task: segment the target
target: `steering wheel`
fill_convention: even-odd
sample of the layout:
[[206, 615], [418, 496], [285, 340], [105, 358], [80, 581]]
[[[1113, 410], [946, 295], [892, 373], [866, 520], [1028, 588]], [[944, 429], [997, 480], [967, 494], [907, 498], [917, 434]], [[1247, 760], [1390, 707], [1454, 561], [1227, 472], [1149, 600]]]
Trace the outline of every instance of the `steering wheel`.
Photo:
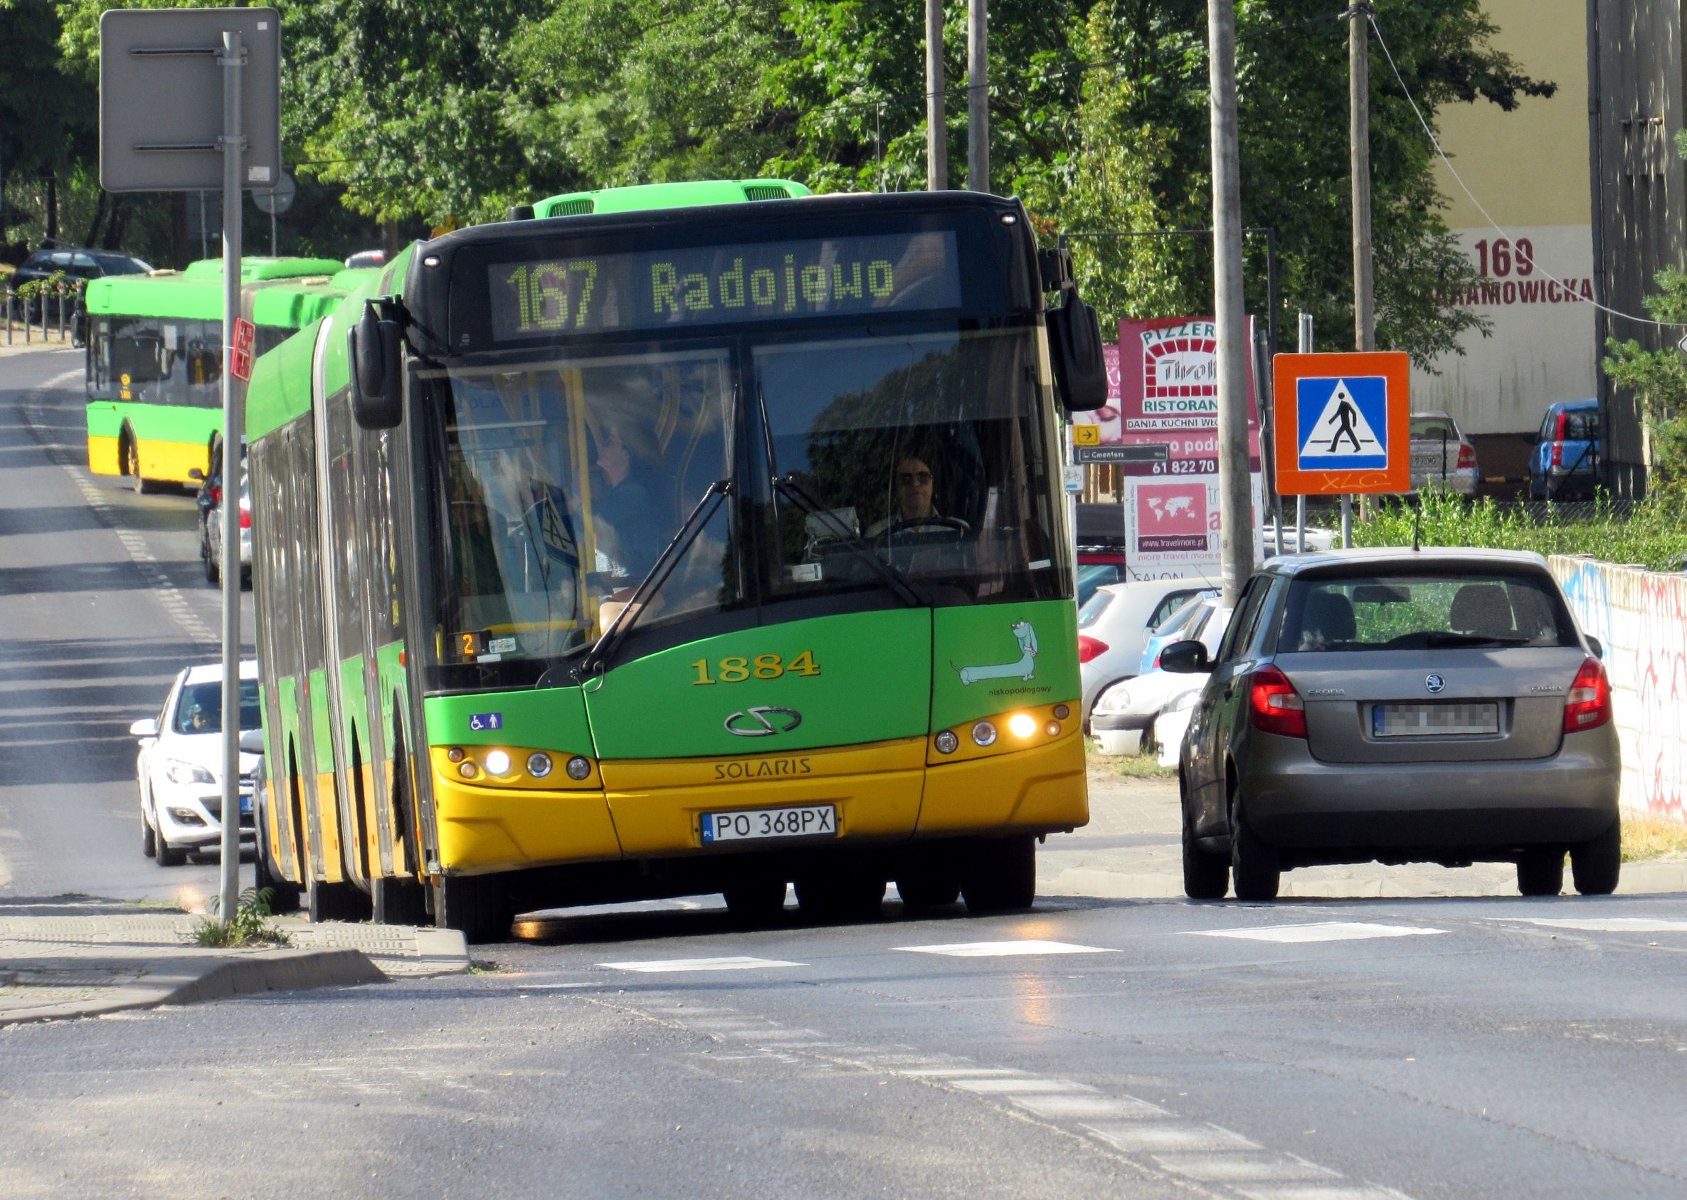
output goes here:
[[962, 540], [970, 531], [970, 524], [963, 519], [937, 515], [895, 521], [880, 532], [887, 541], [892, 541], [903, 535], [923, 531], [936, 531], [954, 535], [941, 540], [956, 542]]

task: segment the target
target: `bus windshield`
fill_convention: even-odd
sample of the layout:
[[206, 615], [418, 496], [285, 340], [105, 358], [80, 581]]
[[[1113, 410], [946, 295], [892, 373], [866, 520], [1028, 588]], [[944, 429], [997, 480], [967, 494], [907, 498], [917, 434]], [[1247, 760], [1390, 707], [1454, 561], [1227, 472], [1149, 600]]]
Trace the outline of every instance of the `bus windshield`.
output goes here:
[[435, 667], [489, 667], [503, 684], [527, 682], [593, 646], [651, 577], [632, 620], [643, 630], [668, 628], [676, 643], [698, 622], [755, 609], [760, 621], [901, 604], [959, 605], [1053, 597], [1069, 592], [1070, 556], [1063, 548], [1040, 421], [1046, 419], [1033, 328], [939, 329], [827, 329], [821, 339], [787, 326], [776, 336], [718, 336], [639, 344], [637, 353], [572, 354], [559, 345], [544, 355], [421, 369], [414, 380], [437, 474], [425, 584], [436, 616]]

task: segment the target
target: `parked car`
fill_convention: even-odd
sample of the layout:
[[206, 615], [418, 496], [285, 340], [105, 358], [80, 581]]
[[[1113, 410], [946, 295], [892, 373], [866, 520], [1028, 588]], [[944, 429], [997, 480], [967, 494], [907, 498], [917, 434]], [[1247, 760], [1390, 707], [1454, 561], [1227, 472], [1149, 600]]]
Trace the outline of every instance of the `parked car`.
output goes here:
[[1371, 549], [1271, 560], [1252, 575], [1216, 657], [1199, 641], [1183, 641], [1161, 652], [1163, 670], [1206, 675], [1180, 755], [1184, 885], [1190, 898], [1220, 899], [1232, 881], [1238, 900], [1274, 899], [1282, 871], [1319, 863], [1509, 861], [1524, 895], [1556, 895], [1562, 888], [1566, 852], [1579, 893], [1613, 892], [1620, 872], [1619, 751], [1601, 646], [1581, 632], [1543, 558], [1523, 551]]
[[[222, 729], [222, 663], [218, 662], [185, 667], [175, 678], [158, 715], [134, 722], [129, 732], [140, 740], [136, 768], [142, 828], [142, 852], [166, 867], [182, 864], [188, 853], [220, 846], [224, 752]], [[258, 671], [255, 659], [240, 663], [239, 715], [242, 731], [260, 729]], [[253, 772], [261, 756], [244, 752], [239, 754], [240, 838], [248, 842], [254, 837], [252, 817]]]
[[1088, 602], [1098, 588], [1104, 585], [1126, 581], [1126, 569], [1124, 563], [1089, 563], [1079, 565], [1077, 569], [1077, 583], [1076, 600], [1080, 609]]
[[[63, 274], [67, 283], [79, 284], [108, 275], [143, 274], [153, 270], [150, 264], [138, 258], [116, 252], [73, 247], [45, 247], [32, 252], [11, 276], [10, 285], [14, 292], [26, 283], [50, 279], [56, 274]], [[39, 319], [42, 301], [24, 302], [20, 300], [13, 303], [16, 315], [32, 320]], [[50, 318], [57, 315], [57, 300], [47, 300], [47, 313]]]
[[1599, 480], [1599, 467], [1602, 451], [1602, 427], [1598, 400], [1591, 399], [1557, 402], [1549, 405], [1536, 436], [1526, 467], [1528, 497], [1532, 500], [1581, 498], [1591, 496]]
[[1414, 492], [1433, 487], [1464, 496], [1474, 496], [1480, 481], [1475, 445], [1461, 431], [1452, 417], [1443, 410], [1411, 413], [1409, 420], [1411, 485]]
[[[222, 576], [224, 547], [224, 519], [226, 494], [220, 486], [214, 492], [208, 507], [204, 510], [202, 527], [202, 550], [207, 581], [219, 585]], [[242, 465], [237, 501], [239, 558], [242, 587], [249, 584], [252, 560], [252, 539], [250, 486], [246, 471]]]
[[1159, 669], [1161, 650], [1179, 640], [1200, 639], [1216, 613], [1220, 610], [1219, 592], [1205, 591], [1191, 598], [1174, 611], [1148, 634], [1139, 660], [1137, 674], [1141, 675]]
[[1189, 599], [1213, 587], [1212, 583], [1202, 578], [1136, 581], [1100, 586], [1078, 612], [1078, 647], [1082, 688], [1082, 718], [1087, 729], [1090, 709], [1104, 686], [1139, 673], [1141, 650], [1150, 631]]
[[[1163, 712], [1177, 701], [1199, 691], [1205, 680], [1189, 674], [1168, 672], [1156, 667], [1132, 678], [1115, 683], [1102, 690], [1091, 712], [1091, 727], [1099, 753], [1111, 755], [1132, 755], [1154, 747], [1158, 738], [1170, 735], [1159, 727]], [[1232, 612], [1223, 606], [1216, 595], [1193, 600], [1191, 604], [1202, 609], [1198, 632], [1189, 635], [1205, 645], [1214, 656]]]

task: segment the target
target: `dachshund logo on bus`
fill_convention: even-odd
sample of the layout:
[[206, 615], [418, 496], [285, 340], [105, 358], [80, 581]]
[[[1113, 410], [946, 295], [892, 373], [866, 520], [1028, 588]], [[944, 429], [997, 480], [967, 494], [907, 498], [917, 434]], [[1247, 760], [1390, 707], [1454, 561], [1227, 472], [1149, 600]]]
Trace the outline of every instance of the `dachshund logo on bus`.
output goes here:
[[964, 686], [983, 680], [1015, 678], [1025, 681], [1033, 680], [1035, 673], [1035, 661], [1038, 651], [1035, 629], [1028, 620], [1021, 620], [1012, 624], [1011, 631], [1019, 646], [1021, 656], [1015, 661], [990, 665], [955, 667]]

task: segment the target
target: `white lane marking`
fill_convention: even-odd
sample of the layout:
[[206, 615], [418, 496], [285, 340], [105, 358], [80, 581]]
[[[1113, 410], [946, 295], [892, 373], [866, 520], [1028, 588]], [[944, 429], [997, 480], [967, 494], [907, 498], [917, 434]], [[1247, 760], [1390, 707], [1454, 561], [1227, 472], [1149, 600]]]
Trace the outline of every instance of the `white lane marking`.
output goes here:
[[1213, 1124], [1189, 1120], [1139, 1121], [1116, 1124], [1090, 1124], [1083, 1126], [1104, 1142], [1126, 1153], [1138, 1153], [1174, 1151], [1263, 1150], [1261, 1146], [1240, 1134]]
[[1123, 1097], [1069, 1093], [1040, 1096], [1013, 1097], [1016, 1105], [1044, 1118], [1054, 1120], [1094, 1120], [1107, 1118], [1120, 1119], [1134, 1118], [1139, 1119], [1167, 1118], [1173, 1115], [1169, 1111], [1157, 1105], [1128, 1096]]
[[1381, 1186], [1334, 1182], [1327, 1184], [1313, 1183], [1258, 1187], [1238, 1186], [1238, 1192], [1251, 1200], [1409, 1200], [1406, 1194], [1394, 1189]]
[[1487, 920], [1530, 924], [1537, 926], [1585, 931], [1646, 933], [1655, 932], [1687, 932], [1687, 920], [1658, 918], [1613, 917], [1607, 918], [1555, 918], [1491, 917]]
[[1340, 1179], [1334, 1172], [1294, 1155], [1267, 1152], [1261, 1153], [1173, 1153], [1154, 1156], [1154, 1161], [1165, 1169], [1200, 1182], [1216, 1183], [1237, 1182], [1266, 1182], [1329, 1179]]
[[728, 957], [638, 961], [606, 962], [596, 964], [603, 968], [645, 973], [745, 970], [768, 968], [800, 967], [806, 964], [782, 960], [773, 960], [744, 956]]
[[1356, 922], [1327, 922], [1302, 925], [1287, 925], [1235, 930], [1211, 930], [1189, 931], [1192, 935], [1244, 939], [1284, 943], [1307, 943], [1442, 934], [1447, 930]]
[[950, 1079], [947, 1083], [956, 1088], [977, 1094], [996, 1095], [1006, 1095], [1012, 1098], [1048, 1094], [1071, 1094], [1094, 1093], [1095, 1089], [1087, 1085], [1065, 1080], [1023, 1076], [1017, 1077], [995, 1078]]
[[982, 957], [1067, 954], [1116, 953], [1113, 949], [1042, 940], [1021, 940], [1017, 941], [983, 942], [894, 947], [899, 951], [959, 957]]

